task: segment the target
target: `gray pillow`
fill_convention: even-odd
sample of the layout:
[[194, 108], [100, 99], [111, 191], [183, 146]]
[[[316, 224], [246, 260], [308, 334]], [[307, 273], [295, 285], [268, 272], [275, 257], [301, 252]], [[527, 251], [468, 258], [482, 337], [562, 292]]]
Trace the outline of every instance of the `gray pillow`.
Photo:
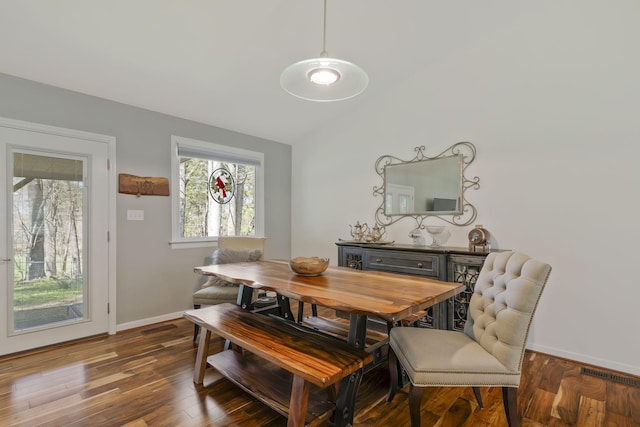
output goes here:
[[212, 264], [224, 264], [238, 262], [254, 262], [259, 260], [262, 256], [262, 251], [258, 249], [240, 249], [218, 248], [213, 252], [212, 259]]
[[[212, 265], [220, 264], [224, 264], [238, 262], [252, 262], [259, 261], [262, 256], [262, 251], [258, 249], [241, 249], [219, 248], [213, 252], [212, 259]], [[234, 284], [224, 280], [216, 276], [211, 276], [203, 286], [203, 288], [211, 286], [237, 286]]]

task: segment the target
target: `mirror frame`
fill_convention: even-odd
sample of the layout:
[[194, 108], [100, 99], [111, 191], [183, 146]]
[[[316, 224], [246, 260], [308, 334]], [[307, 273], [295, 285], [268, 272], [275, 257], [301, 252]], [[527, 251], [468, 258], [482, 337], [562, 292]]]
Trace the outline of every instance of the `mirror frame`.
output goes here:
[[[476, 148], [472, 143], [464, 141], [452, 145], [435, 156], [431, 157], [425, 155], [425, 146], [414, 147], [416, 154], [412, 159], [406, 161], [391, 155], [384, 155], [378, 158], [375, 164], [375, 170], [382, 180], [382, 186], [373, 186], [373, 195], [382, 197], [382, 201], [375, 213], [375, 222], [382, 226], [387, 226], [395, 223], [404, 218], [413, 218], [417, 224], [417, 228], [424, 229], [423, 221], [429, 217], [437, 217], [450, 224], [458, 226], [466, 226], [472, 224], [477, 216], [477, 210], [466, 198], [466, 191], [471, 188], [479, 190], [479, 177], [468, 178], [464, 175], [466, 170], [476, 157]], [[437, 212], [432, 214], [427, 211], [403, 214], [394, 214], [389, 216], [385, 214], [385, 167], [391, 165], [409, 164], [443, 158], [453, 156], [460, 156], [462, 163], [461, 172], [461, 183], [460, 206], [459, 210], [448, 213]]]

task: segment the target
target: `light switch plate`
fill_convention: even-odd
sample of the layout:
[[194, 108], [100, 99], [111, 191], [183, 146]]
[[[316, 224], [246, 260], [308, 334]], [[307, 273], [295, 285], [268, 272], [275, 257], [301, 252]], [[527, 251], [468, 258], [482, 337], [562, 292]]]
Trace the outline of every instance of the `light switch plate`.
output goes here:
[[129, 220], [133, 220], [140, 221], [144, 220], [144, 211], [142, 210], [127, 210], [127, 219]]

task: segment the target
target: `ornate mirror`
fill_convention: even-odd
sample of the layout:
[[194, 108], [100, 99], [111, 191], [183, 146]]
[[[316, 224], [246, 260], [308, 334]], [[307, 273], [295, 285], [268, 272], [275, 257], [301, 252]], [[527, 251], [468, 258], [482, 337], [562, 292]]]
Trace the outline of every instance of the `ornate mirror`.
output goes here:
[[407, 162], [391, 155], [383, 155], [376, 161], [375, 169], [383, 181], [382, 187], [374, 186], [374, 196], [379, 196], [383, 199], [375, 214], [376, 222], [381, 225], [387, 226], [407, 217], [414, 218], [419, 228], [424, 228], [422, 224], [426, 217], [435, 216], [453, 225], [463, 226], [471, 224], [477, 216], [476, 208], [465, 199], [465, 191], [470, 188], [479, 189], [479, 178], [468, 179], [465, 175], [465, 170], [475, 157], [476, 151], [475, 146], [469, 142], [460, 142], [455, 144], [433, 157], [425, 156], [425, 146], [415, 147], [416, 156]]

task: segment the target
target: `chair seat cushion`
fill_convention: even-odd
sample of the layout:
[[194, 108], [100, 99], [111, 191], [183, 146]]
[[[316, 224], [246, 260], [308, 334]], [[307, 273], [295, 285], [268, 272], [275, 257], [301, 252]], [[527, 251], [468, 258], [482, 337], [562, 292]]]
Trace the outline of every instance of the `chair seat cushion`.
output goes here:
[[225, 302], [236, 303], [238, 296], [238, 286], [211, 286], [200, 289], [193, 294], [193, 305], [213, 305]]
[[490, 353], [464, 333], [452, 331], [410, 327], [398, 327], [391, 330], [389, 343], [401, 364], [404, 368], [412, 384], [419, 386], [511, 386], [517, 387], [520, 381], [520, 372], [511, 372]]

